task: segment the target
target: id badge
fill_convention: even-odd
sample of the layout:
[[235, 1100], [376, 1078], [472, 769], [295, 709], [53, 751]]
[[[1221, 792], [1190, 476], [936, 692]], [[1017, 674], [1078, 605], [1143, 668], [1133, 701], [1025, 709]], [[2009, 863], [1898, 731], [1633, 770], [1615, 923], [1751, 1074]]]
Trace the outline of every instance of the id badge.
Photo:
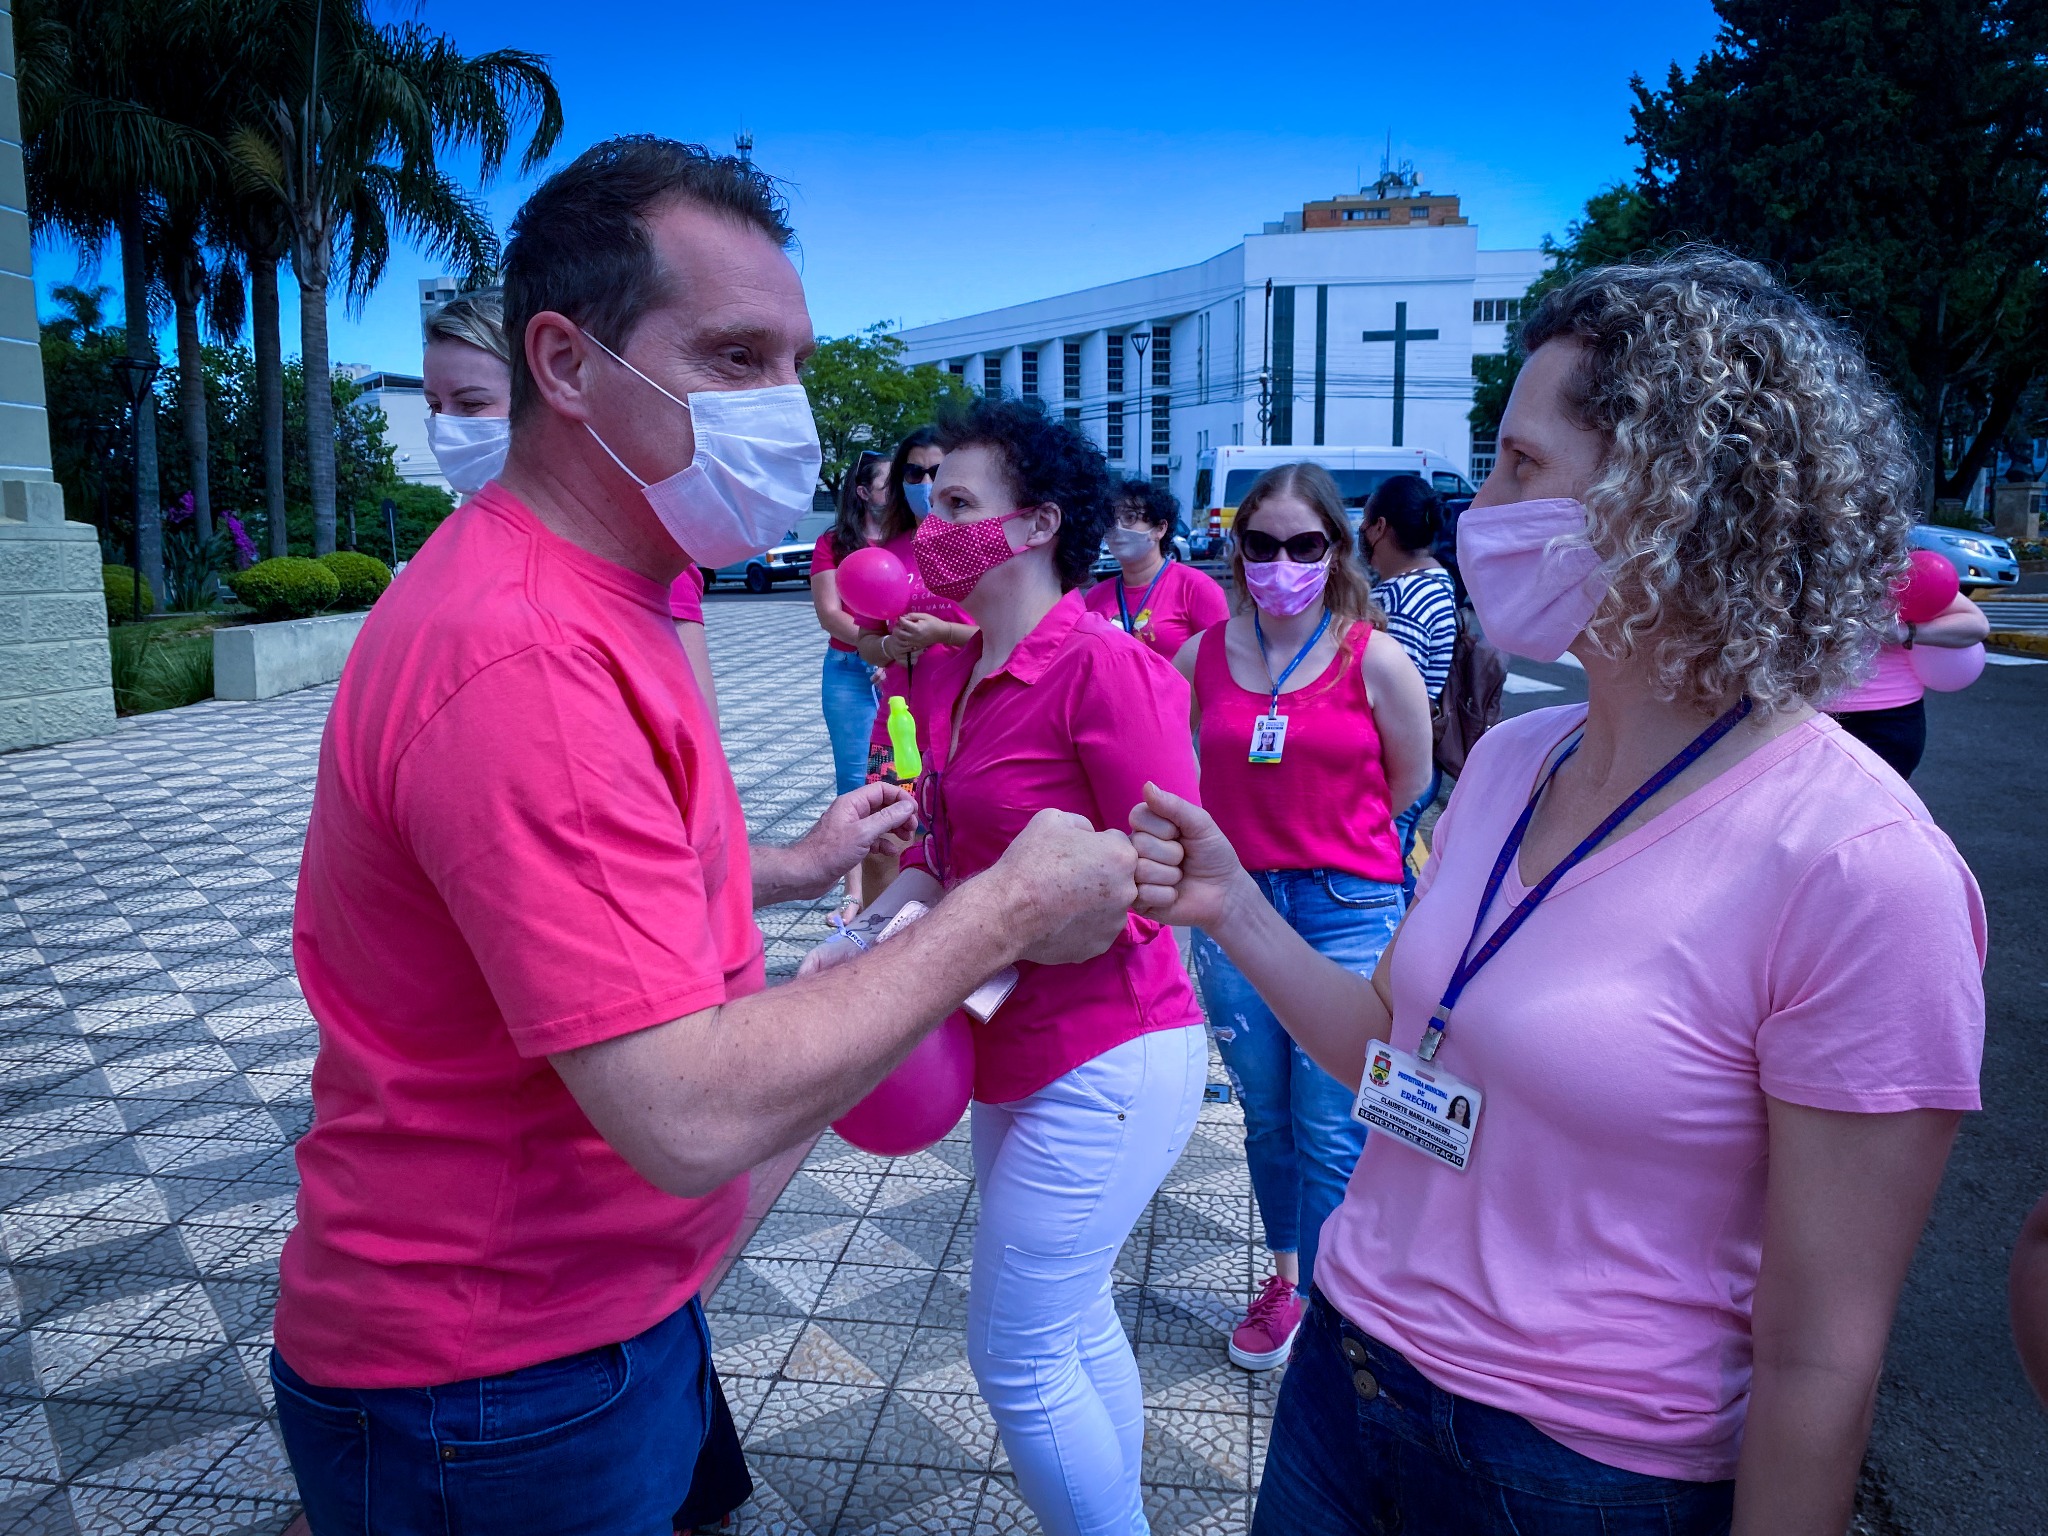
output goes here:
[[1461, 1172], [1467, 1168], [1482, 1105], [1482, 1095], [1478, 1089], [1400, 1049], [1377, 1039], [1366, 1047], [1366, 1068], [1352, 1112], [1355, 1120]]
[[1248, 760], [1251, 764], [1279, 764], [1282, 760], [1288, 719], [1275, 713], [1255, 718]]

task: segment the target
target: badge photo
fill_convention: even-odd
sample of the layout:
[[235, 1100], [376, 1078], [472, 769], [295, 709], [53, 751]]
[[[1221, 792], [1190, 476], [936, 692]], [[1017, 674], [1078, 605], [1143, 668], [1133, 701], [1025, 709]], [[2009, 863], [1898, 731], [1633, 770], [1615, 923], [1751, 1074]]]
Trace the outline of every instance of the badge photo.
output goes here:
[[1282, 761], [1288, 720], [1274, 713], [1255, 718], [1248, 761], [1254, 764], [1276, 764]]

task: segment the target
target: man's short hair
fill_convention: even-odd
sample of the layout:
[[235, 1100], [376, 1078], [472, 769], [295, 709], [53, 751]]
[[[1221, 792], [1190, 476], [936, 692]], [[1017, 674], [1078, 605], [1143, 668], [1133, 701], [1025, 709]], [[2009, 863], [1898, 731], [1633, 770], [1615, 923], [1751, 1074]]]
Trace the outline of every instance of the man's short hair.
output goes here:
[[522, 417], [538, 398], [523, 349], [527, 326], [537, 313], [552, 311], [565, 315], [615, 351], [621, 350], [640, 319], [668, 296], [648, 232], [649, 214], [686, 201], [725, 214], [786, 246], [794, 238], [776, 182], [747, 159], [652, 135], [631, 135], [600, 142], [550, 177], [527, 200], [514, 218], [507, 248], [503, 291], [512, 380], [512, 416]]

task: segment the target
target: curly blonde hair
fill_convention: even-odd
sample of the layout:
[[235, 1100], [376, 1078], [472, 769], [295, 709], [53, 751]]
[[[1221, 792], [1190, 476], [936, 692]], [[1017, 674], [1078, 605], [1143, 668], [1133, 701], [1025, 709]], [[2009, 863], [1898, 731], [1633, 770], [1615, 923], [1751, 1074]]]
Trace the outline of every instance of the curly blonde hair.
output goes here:
[[1711, 247], [1691, 246], [1653, 263], [1589, 269], [1546, 296], [1522, 329], [1526, 351], [1563, 338], [1586, 348], [1566, 402], [1580, 422], [1610, 439], [1600, 470], [1585, 495], [1591, 542], [1612, 571], [1614, 592], [1588, 630], [1604, 654], [1645, 659], [1665, 697], [1706, 708], [1745, 692], [1762, 711], [1828, 699], [1852, 684], [1889, 631], [1896, 610], [1892, 584], [1906, 569], [1919, 474], [1896, 403], [1872, 375], [1858, 343], [1756, 265]]

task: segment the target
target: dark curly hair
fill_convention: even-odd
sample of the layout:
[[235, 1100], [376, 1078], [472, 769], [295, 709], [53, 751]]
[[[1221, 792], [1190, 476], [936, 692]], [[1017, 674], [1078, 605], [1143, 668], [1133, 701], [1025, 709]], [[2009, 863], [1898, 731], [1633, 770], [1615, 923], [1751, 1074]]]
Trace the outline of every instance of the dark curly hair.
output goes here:
[[1136, 511], [1158, 535], [1162, 553], [1171, 560], [1174, 553], [1171, 541], [1179, 527], [1180, 507], [1176, 498], [1167, 490], [1148, 480], [1132, 477], [1117, 483], [1112, 494], [1113, 514], [1120, 515], [1127, 511]]
[[1055, 505], [1062, 515], [1054, 546], [1054, 565], [1064, 591], [1075, 589], [1087, 576], [1113, 519], [1112, 481], [1104, 453], [1081, 432], [1049, 417], [1042, 405], [1028, 400], [980, 398], [937, 424], [937, 445], [947, 453], [972, 445], [992, 449], [1019, 507]]

